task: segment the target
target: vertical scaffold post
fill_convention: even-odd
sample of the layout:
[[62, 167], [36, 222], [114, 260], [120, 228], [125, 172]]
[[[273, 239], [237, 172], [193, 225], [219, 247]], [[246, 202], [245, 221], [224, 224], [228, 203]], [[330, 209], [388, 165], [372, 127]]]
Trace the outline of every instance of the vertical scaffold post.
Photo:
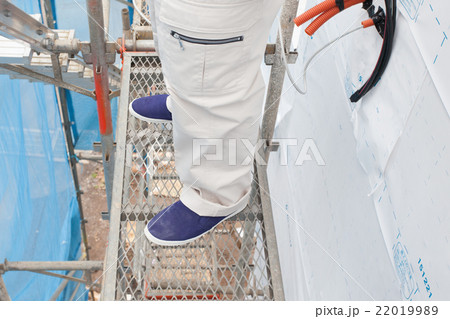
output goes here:
[[90, 42], [90, 46], [93, 65], [94, 75], [95, 90], [99, 123], [99, 127], [101, 136], [102, 152], [103, 164], [106, 190], [108, 207], [108, 211], [110, 211], [111, 205], [112, 187], [114, 164], [114, 142], [112, 122], [111, 108], [109, 96], [110, 93], [108, 79], [108, 66], [106, 62], [106, 46], [102, 0], [87, 0], [87, 9], [89, 22]]
[[[264, 220], [266, 226], [265, 236], [269, 253], [269, 267], [273, 282], [273, 294], [275, 300], [285, 300], [281, 271], [281, 267], [278, 252], [278, 247], [275, 233], [275, 229], [267, 175], [267, 166], [257, 165], [257, 172], [261, 198], [261, 202]], [[286, 54], [286, 52], [282, 52], [280, 43], [281, 39], [278, 35], [277, 39], [275, 57], [271, 70], [269, 83], [261, 129], [261, 139], [267, 141], [271, 141], [273, 136], [281, 97], [286, 69], [284, 64], [281, 58], [281, 54]], [[296, 15], [299, 1], [297, 0], [286, 0], [281, 11], [280, 17], [281, 31], [284, 42], [284, 47], [289, 51], [292, 38], [294, 25], [293, 20]], [[265, 162], [268, 163], [270, 152], [266, 151], [264, 155]]]
[[11, 301], [10, 297], [7, 291], [6, 286], [3, 280], [2, 275], [0, 272], [0, 301]]

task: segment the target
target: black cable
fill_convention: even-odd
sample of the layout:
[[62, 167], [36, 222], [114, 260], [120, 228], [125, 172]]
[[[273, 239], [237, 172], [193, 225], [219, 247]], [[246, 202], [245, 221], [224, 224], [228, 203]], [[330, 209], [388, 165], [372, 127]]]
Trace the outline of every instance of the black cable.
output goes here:
[[392, 51], [394, 34], [395, 34], [396, 22], [397, 0], [385, 0], [385, 6], [386, 12], [384, 29], [383, 38], [383, 43], [379, 58], [374, 70], [372, 74], [365, 84], [357, 91], [350, 97], [351, 102], [357, 102], [375, 86], [380, 79], [384, 72], [389, 62]]
[[366, 8], [366, 9], [370, 17], [374, 23], [375, 27], [382, 38], [384, 38], [385, 25], [386, 17], [384, 10], [380, 7], [378, 7], [378, 9], [375, 13], [375, 8], [376, 7], [372, 6], [368, 8]]
[[343, 11], [345, 8], [344, 0], [335, 0], [336, 6], [340, 9], [338, 10]]
[[393, 38], [395, 31], [395, 24], [396, 4], [396, 0], [386, 0], [386, 16], [385, 27], [383, 37], [384, 39], [382, 48], [379, 59], [375, 68], [371, 76], [364, 86], [354, 94], [352, 95], [351, 100], [352, 102], [356, 102], [360, 99], [375, 86], [381, 77], [385, 70], [389, 60], [392, 49]]

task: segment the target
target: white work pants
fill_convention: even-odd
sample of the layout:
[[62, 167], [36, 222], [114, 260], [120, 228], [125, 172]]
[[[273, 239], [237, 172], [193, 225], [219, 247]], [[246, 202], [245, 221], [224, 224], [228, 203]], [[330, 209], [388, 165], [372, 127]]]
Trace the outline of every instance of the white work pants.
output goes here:
[[264, 86], [260, 68], [271, 25], [278, 12], [283, 0], [152, 0], [152, 22], [163, 71], [169, 94], [168, 107], [172, 113], [176, 168], [183, 185], [181, 200], [185, 205], [198, 214], [204, 216], [225, 216], [246, 207], [251, 187], [254, 147], [257, 142], [260, 120], [263, 108]]

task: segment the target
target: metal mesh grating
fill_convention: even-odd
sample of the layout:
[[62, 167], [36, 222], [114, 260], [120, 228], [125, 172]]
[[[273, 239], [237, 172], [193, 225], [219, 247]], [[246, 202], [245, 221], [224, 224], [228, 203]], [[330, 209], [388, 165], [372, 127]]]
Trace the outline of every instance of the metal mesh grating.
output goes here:
[[[135, 0], [135, 3], [138, 9], [147, 19], [150, 19], [150, 1], [152, 0]], [[149, 25], [147, 21], [136, 11], [135, 12], [133, 18], [133, 25], [136, 26], [147, 26]]]
[[150, 1], [152, 0], [142, 0], [142, 12], [149, 20], [150, 18]]
[[[273, 296], [264, 224], [261, 209], [261, 201], [258, 188], [253, 187], [250, 202], [246, 209], [235, 217], [219, 225], [215, 230], [192, 243], [176, 247], [168, 247], [151, 244], [143, 233], [146, 223], [157, 213], [165, 207], [178, 200], [181, 184], [175, 171], [174, 152], [172, 141], [172, 124], [152, 124], [141, 121], [128, 114], [125, 128], [119, 126], [117, 135], [126, 134], [126, 147], [120, 149], [125, 152], [123, 163], [123, 183], [121, 199], [113, 197], [113, 202], [120, 199], [120, 227], [109, 231], [119, 231], [119, 247], [116, 277], [115, 298], [119, 300], [171, 300], [175, 299], [216, 300], [272, 300]], [[132, 56], [125, 59], [122, 85], [128, 84], [129, 88], [128, 96], [120, 96], [128, 102], [121, 101], [122, 108], [137, 97], [165, 93], [165, 87], [158, 57], [152, 53]]]

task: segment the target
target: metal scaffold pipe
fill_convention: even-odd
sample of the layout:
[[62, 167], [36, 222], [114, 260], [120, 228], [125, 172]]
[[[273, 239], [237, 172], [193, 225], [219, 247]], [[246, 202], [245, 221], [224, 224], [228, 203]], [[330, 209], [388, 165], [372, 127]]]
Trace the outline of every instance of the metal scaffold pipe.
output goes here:
[[8, 293], [4, 282], [2, 276], [1, 272], [0, 274], [0, 301], [11, 301], [10, 297]]
[[126, 32], [130, 31], [130, 19], [129, 12], [128, 8], [123, 8], [121, 12], [122, 20], [122, 28], [124, 32]]
[[102, 0], [103, 11], [104, 23], [104, 30], [107, 35], [109, 33], [109, 29], [110, 11], [110, 0]]
[[[280, 16], [281, 34], [284, 36], [282, 40], [279, 35], [277, 39], [275, 57], [271, 70], [269, 83], [261, 128], [260, 137], [266, 141], [271, 141], [273, 136], [281, 97], [286, 69], [281, 57], [282, 54], [286, 54], [286, 52], [282, 52], [281, 47], [289, 48], [291, 43], [294, 25], [293, 20], [297, 11], [299, 0], [287, 0], [284, 4]], [[273, 217], [267, 172], [267, 166], [257, 165], [257, 170], [262, 208], [266, 228], [265, 231], [268, 250], [272, 253], [268, 255], [271, 275], [273, 279], [273, 296], [275, 300], [285, 300], [282, 278], [280, 261]], [[270, 151], [268, 147], [263, 155], [266, 163], [268, 162]], [[281, 40], [285, 41], [284, 46], [281, 45]]]
[[48, 271], [65, 270], [70, 271], [74, 270], [95, 271], [101, 270], [103, 267], [103, 261], [38, 261], [16, 262], [10, 262], [5, 260], [4, 264], [0, 264], [0, 272], [15, 271]]
[[90, 42], [90, 50], [93, 66], [94, 74], [95, 92], [97, 103], [97, 107], [102, 148], [102, 153], [108, 209], [109, 211], [111, 207], [111, 199], [113, 175], [114, 163], [114, 144], [111, 109], [109, 96], [110, 92], [108, 78], [108, 66], [106, 60], [106, 46], [104, 24], [102, 0], [89, 0], [86, 2], [89, 22]]
[[[291, 44], [294, 27], [293, 20], [297, 11], [299, 0], [286, 0], [280, 14], [280, 22], [282, 38], [278, 35], [276, 42], [276, 48], [275, 57], [271, 70], [269, 83], [267, 91], [267, 95], [261, 129], [261, 138], [267, 141], [271, 141], [273, 136], [282, 93], [284, 80], [286, 72], [286, 68], [281, 58], [281, 54], [285, 54], [289, 52], [282, 52], [281, 48], [283, 47], [289, 49]], [[267, 162], [270, 152], [266, 152], [265, 157], [266, 162]], [[281, 44], [281, 40], [285, 42], [283, 46]]]
[[[70, 280], [66, 279], [61, 282], [61, 283], [55, 291], [49, 300], [52, 301], [56, 301], [62, 292], [67, 286]], [[76, 271], [75, 270], [71, 270], [73, 271], [69, 272], [68, 276], [72, 276], [74, 275]]]

